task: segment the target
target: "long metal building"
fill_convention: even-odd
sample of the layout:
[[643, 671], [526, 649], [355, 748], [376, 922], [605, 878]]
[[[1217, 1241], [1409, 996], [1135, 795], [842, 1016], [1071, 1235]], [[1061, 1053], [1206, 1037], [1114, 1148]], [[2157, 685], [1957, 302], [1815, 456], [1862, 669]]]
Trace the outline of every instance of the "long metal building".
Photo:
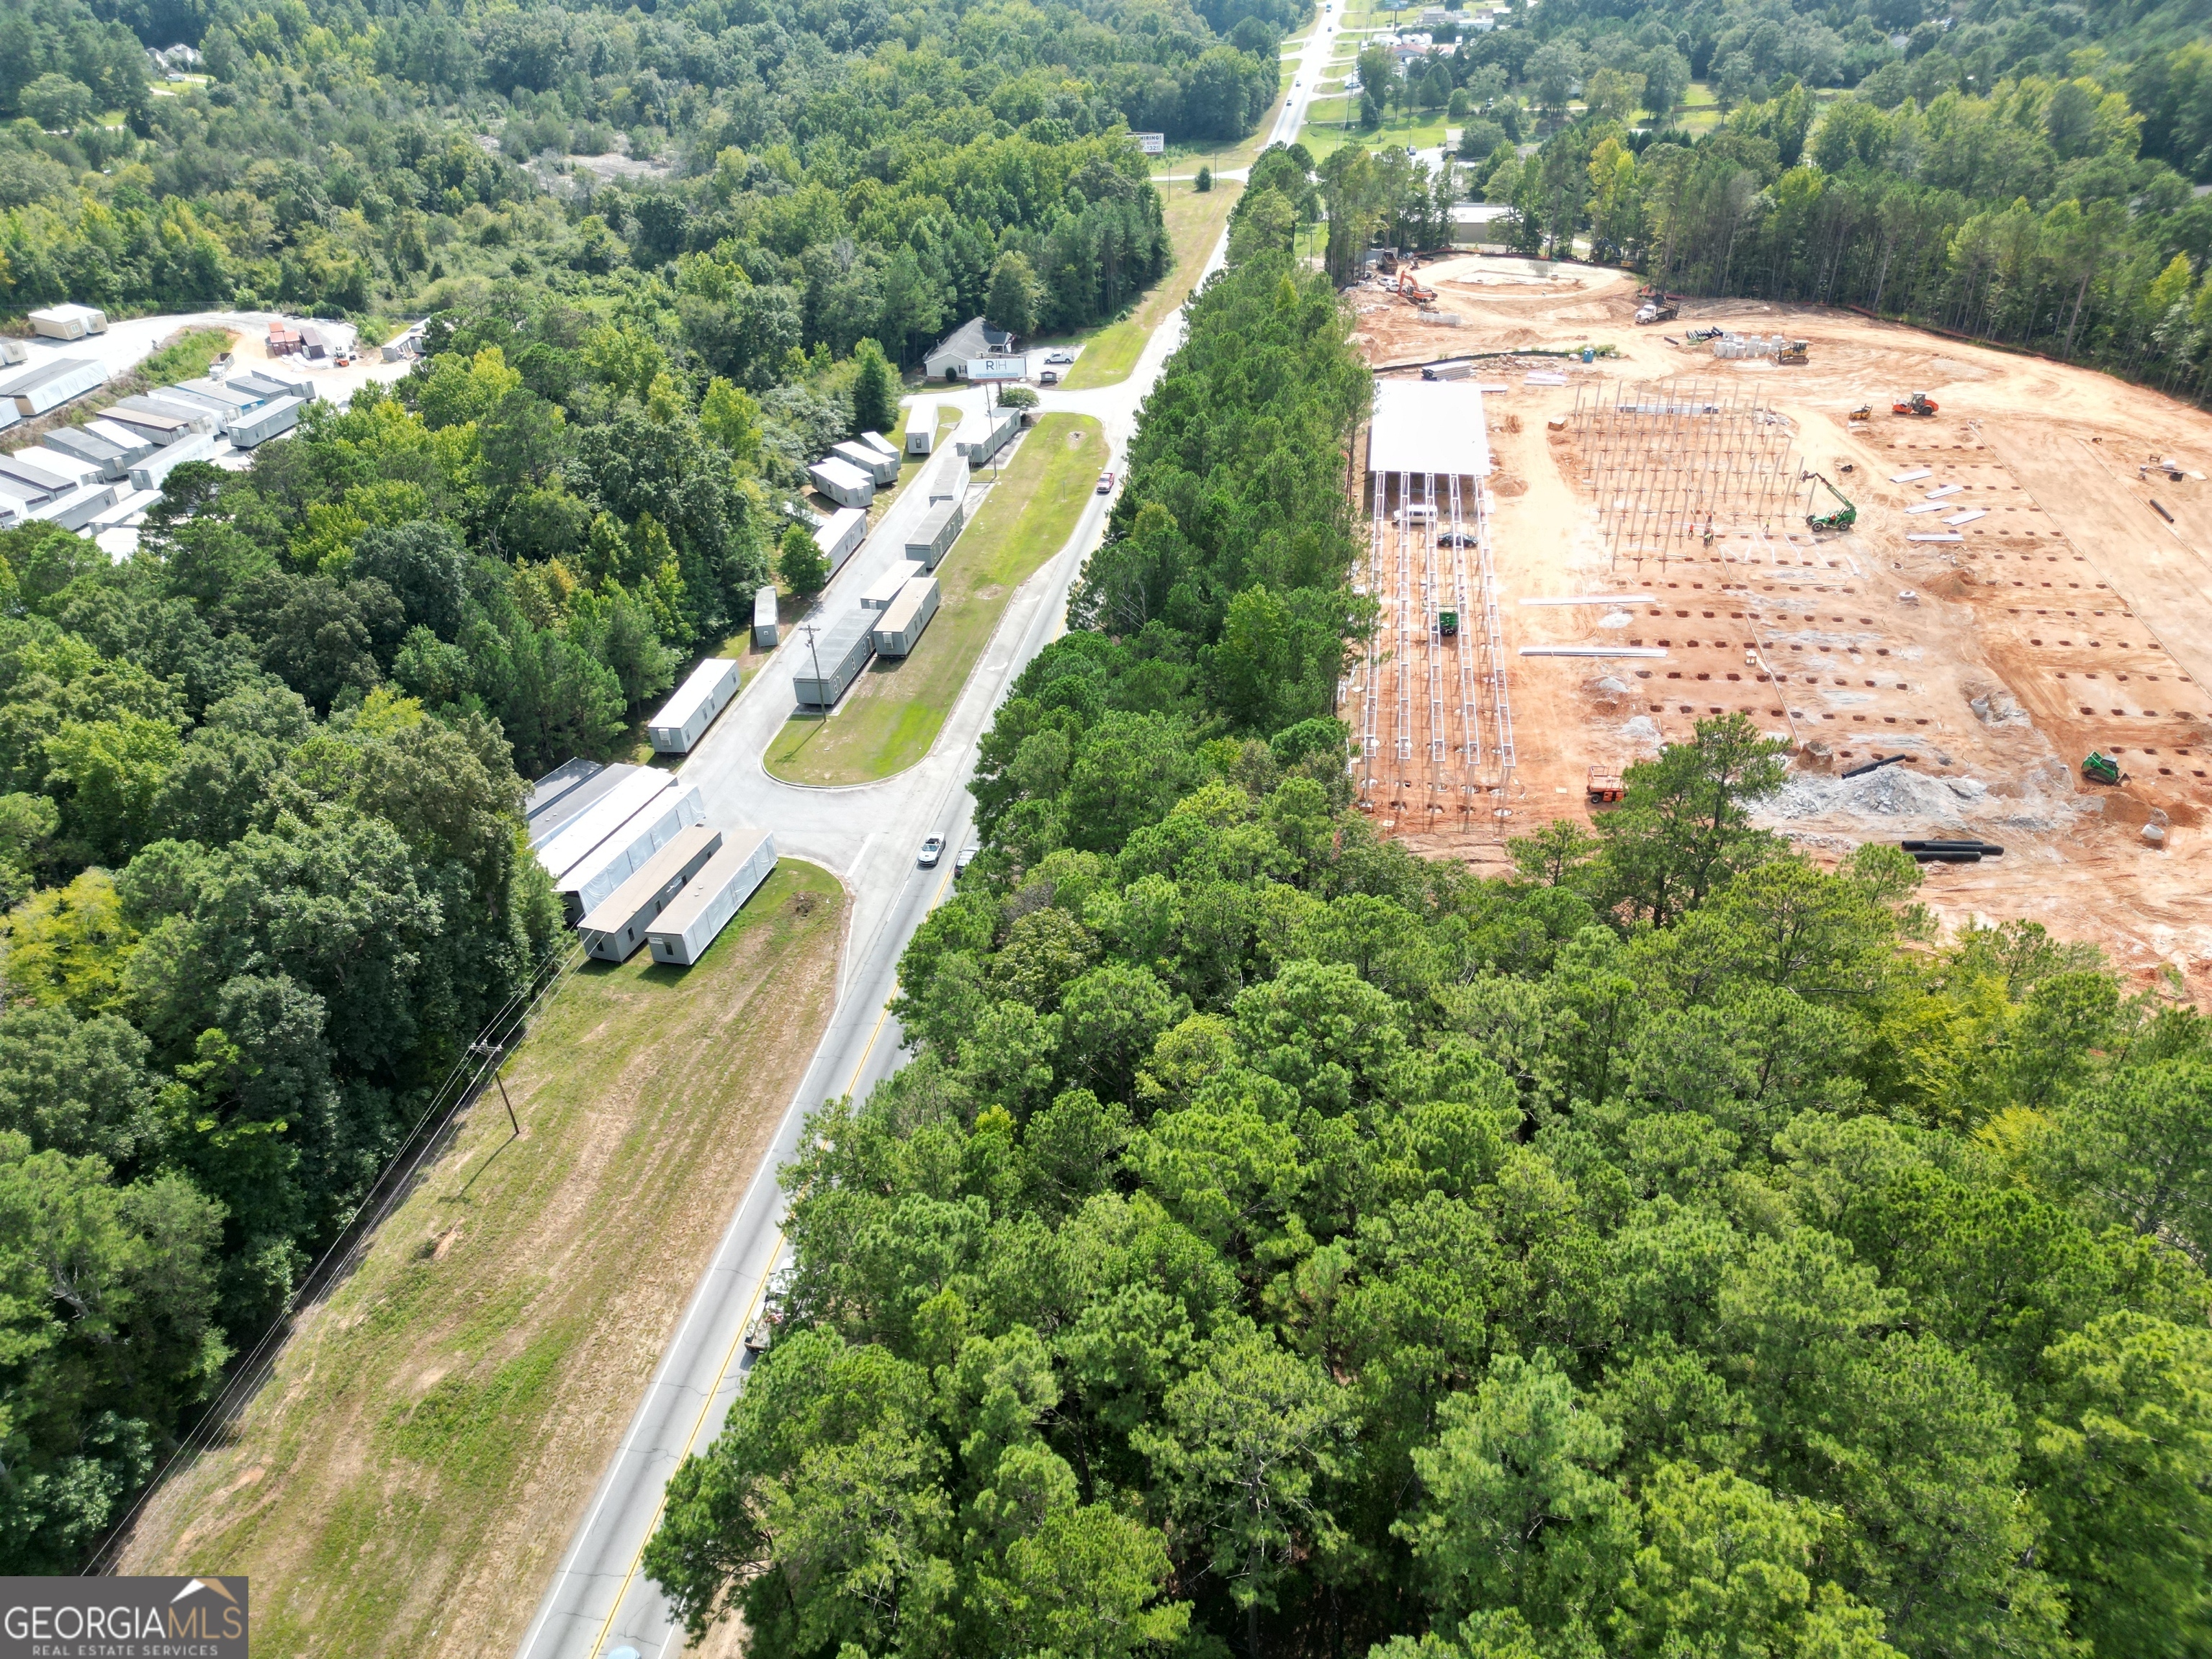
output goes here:
[[645, 941], [647, 931], [722, 844], [722, 832], [705, 824], [685, 826], [634, 871], [623, 883], [577, 925], [586, 952], [597, 958], [619, 963], [627, 960]]
[[638, 868], [684, 828], [704, 822], [703, 803], [696, 787], [682, 792], [673, 788], [664, 791], [635, 812], [555, 883], [573, 921], [579, 921], [611, 896]]
[[699, 665], [647, 722], [647, 738], [656, 752], [685, 754], [698, 742], [717, 714], [736, 696], [739, 684], [739, 670], [737, 662], [716, 657]]
[[655, 962], [687, 966], [696, 963], [744, 902], [773, 872], [778, 859], [773, 835], [750, 826], [736, 826], [726, 836], [722, 847], [665, 909], [646, 934]]

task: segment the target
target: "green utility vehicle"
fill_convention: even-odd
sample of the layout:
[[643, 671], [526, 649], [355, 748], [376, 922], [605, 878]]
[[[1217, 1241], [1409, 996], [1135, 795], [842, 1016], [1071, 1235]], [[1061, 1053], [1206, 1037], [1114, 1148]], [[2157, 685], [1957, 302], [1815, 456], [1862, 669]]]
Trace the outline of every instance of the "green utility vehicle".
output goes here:
[[1815, 531], [1847, 531], [1856, 524], [1856, 507], [1833, 483], [1816, 471], [1803, 475], [1826, 488], [1839, 505], [1826, 514], [1808, 511], [1807, 518], [1808, 527]]

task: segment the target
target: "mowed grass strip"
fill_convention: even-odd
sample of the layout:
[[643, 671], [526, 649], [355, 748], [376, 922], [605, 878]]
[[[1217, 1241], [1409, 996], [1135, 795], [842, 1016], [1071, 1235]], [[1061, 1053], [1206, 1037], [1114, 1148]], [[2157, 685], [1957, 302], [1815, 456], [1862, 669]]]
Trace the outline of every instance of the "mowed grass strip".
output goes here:
[[940, 586], [940, 607], [911, 654], [902, 659], [876, 658], [830, 717], [794, 716], [770, 745], [765, 762], [771, 776], [811, 785], [854, 784], [886, 777], [918, 763], [927, 753], [1018, 586], [1064, 546], [1092, 492], [1107, 453], [1102, 429], [1093, 418], [1056, 413], [1044, 416], [1024, 439], [1010, 465], [935, 573]]
[[1064, 380], [1068, 390], [1081, 390], [1118, 383], [1130, 374], [1152, 333], [1182, 306], [1196, 283], [1243, 187], [1242, 182], [1216, 179], [1211, 191], [1199, 192], [1193, 180], [1155, 180], [1174, 252], [1171, 270], [1128, 316], [1100, 330], [1089, 341]]
[[505, 1073], [524, 1135], [514, 1140], [496, 1088], [485, 1092], [405, 1203], [382, 1226], [359, 1269], [295, 1334], [230, 1441], [158, 1493], [120, 1565], [124, 1572], [251, 1574], [258, 1655], [383, 1654], [454, 1659], [514, 1650], [678, 1317], [796, 1088], [831, 1009], [846, 898], [834, 876], [787, 859], [690, 970], [656, 966], [643, 950], [622, 966], [589, 963], [558, 988]]

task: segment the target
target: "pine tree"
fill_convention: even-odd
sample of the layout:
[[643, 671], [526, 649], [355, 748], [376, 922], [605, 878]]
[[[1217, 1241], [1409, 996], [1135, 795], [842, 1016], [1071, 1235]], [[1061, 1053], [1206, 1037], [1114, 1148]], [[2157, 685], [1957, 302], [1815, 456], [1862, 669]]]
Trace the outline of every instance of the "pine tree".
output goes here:
[[861, 339], [854, 355], [857, 368], [852, 391], [855, 434], [864, 431], [887, 432], [896, 423], [898, 410], [897, 382], [879, 344], [872, 337]]

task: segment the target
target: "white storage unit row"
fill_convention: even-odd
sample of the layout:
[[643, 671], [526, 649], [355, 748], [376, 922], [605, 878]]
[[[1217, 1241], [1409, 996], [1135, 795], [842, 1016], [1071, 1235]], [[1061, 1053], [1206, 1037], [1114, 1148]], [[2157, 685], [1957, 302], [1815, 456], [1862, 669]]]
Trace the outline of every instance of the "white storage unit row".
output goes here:
[[899, 463], [896, 455], [883, 456], [862, 443], [848, 441], [834, 445], [830, 451], [831, 458], [843, 461], [868, 476], [874, 486], [882, 487], [896, 482]]
[[911, 652], [939, 606], [939, 584], [933, 577], [919, 575], [908, 582], [890, 606], [884, 611], [872, 632], [876, 652], [887, 658], [901, 658]]
[[31, 418], [60, 406], [105, 384], [108, 375], [103, 364], [94, 359], [58, 359], [25, 371], [0, 383], [0, 398], [11, 400], [20, 418]]
[[860, 594], [859, 603], [863, 610], [881, 611], [890, 605], [909, 580], [922, 572], [922, 566], [919, 562], [909, 559], [895, 562], [884, 574]]
[[648, 739], [656, 752], [687, 753], [702, 737], [714, 717], [736, 696], [740, 678], [738, 663], [726, 659], [712, 659], [696, 667], [647, 723]]
[[847, 507], [839, 508], [814, 529], [813, 536], [833, 575], [861, 544], [866, 534], [866, 514], [858, 507]]
[[613, 893], [582, 919], [577, 928], [587, 955], [617, 963], [625, 961], [644, 943], [647, 930], [683, 889], [722, 845], [721, 833], [708, 825], [686, 825], [642, 863]]
[[722, 846], [660, 915], [646, 935], [653, 957], [657, 963], [687, 966], [696, 963], [745, 902], [773, 872], [778, 859], [773, 835], [748, 826], [737, 826], [726, 836]]
[[538, 857], [558, 887], [569, 871], [582, 861], [634, 814], [673, 787], [673, 779], [666, 773], [638, 767], [625, 773], [561, 825], [538, 847]]
[[809, 478], [821, 493], [842, 507], [864, 508], [872, 501], [875, 487], [872, 475], [833, 454], [812, 465], [808, 471]]
[[662, 793], [625, 822], [556, 883], [573, 921], [580, 921], [614, 893], [627, 878], [684, 828], [704, 821], [703, 803], [696, 788], [679, 792], [672, 788]]
[[250, 448], [296, 428], [305, 400], [295, 398], [287, 398], [263, 404], [234, 418], [230, 427], [230, 439], [234, 447]]
[[65, 341], [73, 341], [106, 331], [107, 322], [104, 313], [97, 308], [73, 303], [67, 303], [29, 313], [27, 317], [36, 334], [41, 337]]
[[904, 438], [906, 455], [915, 458], [926, 457], [933, 453], [934, 435], [938, 416], [938, 406], [933, 403], [915, 404], [909, 410]]
[[871, 631], [880, 613], [857, 609], [826, 628], [816, 623], [811, 639], [802, 627], [793, 640], [794, 666], [793, 684], [795, 698], [799, 706], [825, 709], [834, 706], [874, 653]]
[[771, 649], [778, 643], [780, 613], [776, 590], [771, 583], [757, 589], [753, 609], [753, 642], [756, 648]]
[[954, 497], [932, 507], [909, 536], [904, 549], [908, 558], [919, 562], [924, 569], [933, 572], [965, 526], [963, 501]]

